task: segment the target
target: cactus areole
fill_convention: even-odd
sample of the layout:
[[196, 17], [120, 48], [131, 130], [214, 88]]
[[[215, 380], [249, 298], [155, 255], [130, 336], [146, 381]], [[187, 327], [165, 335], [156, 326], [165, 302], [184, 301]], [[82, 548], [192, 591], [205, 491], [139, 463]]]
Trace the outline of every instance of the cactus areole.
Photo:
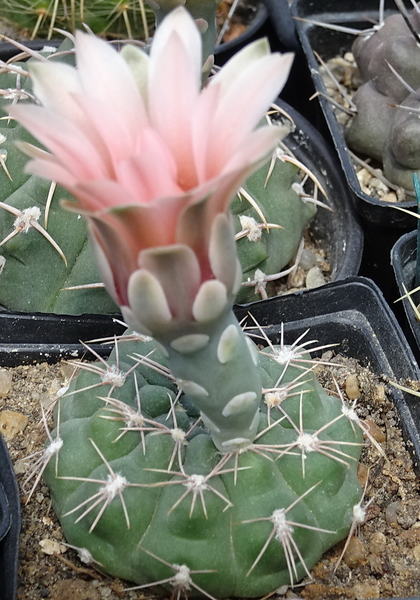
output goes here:
[[282, 127], [258, 127], [262, 115], [285, 81], [291, 61], [290, 55], [269, 54], [266, 41], [258, 41], [237, 55], [201, 90], [201, 39], [193, 19], [180, 7], [161, 21], [149, 56], [131, 47], [120, 54], [90, 35], [76, 36], [77, 69], [61, 64], [39, 63], [32, 71], [35, 93], [43, 106], [16, 104], [10, 110], [52, 154], [29, 147], [31, 171], [53, 179], [69, 189], [75, 198], [70, 207], [87, 217], [92, 243], [106, 287], [118, 304], [131, 330], [116, 342], [109, 360], [77, 365], [79, 370], [55, 405], [55, 426], [37, 463], [42, 470], [67, 539], [85, 561], [103, 571], [133, 583], [132, 589], [155, 586], [178, 596], [260, 597], [304, 577], [326, 549], [345, 537], [352, 525], [353, 508], [362, 497], [356, 474], [363, 430], [354, 413], [340, 398], [330, 396], [317, 384], [305, 346], [274, 346], [252, 325], [267, 348], [262, 350], [244, 332], [232, 312], [232, 302], [242, 281], [228, 205], [241, 183], [274, 152]]

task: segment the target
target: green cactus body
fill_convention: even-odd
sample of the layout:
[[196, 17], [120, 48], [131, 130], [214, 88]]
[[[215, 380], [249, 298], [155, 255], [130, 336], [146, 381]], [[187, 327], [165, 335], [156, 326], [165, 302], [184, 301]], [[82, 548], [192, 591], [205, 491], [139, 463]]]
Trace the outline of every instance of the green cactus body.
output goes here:
[[[413, 174], [420, 171], [420, 147], [418, 131], [419, 127], [420, 53], [418, 41], [407, 25], [402, 15], [398, 14], [386, 18], [382, 26], [374, 34], [360, 35], [353, 44], [353, 53], [364, 82], [353, 98], [357, 111], [346, 132], [346, 140], [352, 150], [364, 154], [382, 162], [385, 176], [393, 183], [406, 189], [413, 190]], [[409, 19], [413, 29], [419, 36], [420, 30], [420, 9], [414, 6]]]
[[[10, 208], [0, 207], [0, 240], [4, 240], [17, 229], [17, 213], [27, 211], [32, 214], [35, 207], [37, 223], [44, 228], [61, 249], [66, 259], [67, 265], [55, 247], [38, 231], [32, 226], [22, 227], [21, 231], [0, 246], [0, 256], [3, 262], [0, 277], [0, 306], [6, 309], [27, 312], [52, 312], [66, 314], [91, 313], [115, 313], [118, 308], [104, 289], [85, 289], [68, 291], [63, 288], [99, 282], [99, 275], [91, 254], [85, 221], [80, 216], [63, 210], [58, 201], [69, 196], [68, 192], [57, 186], [48, 213], [48, 223], [45, 227], [46, 204], [52, 183], [37, 176], [26, 174], [24, 170], [27, 159], [16, 145], [16, 141], [34, 143], [35, 141], [23, 127], [12, 120], [7, 120], [4, 108], [19, 95], [23, 98], [32, 96], [31, 79], [21, 75], [17, 94], [17, 74], [13, 72], [0, 74], [0, 88], [10, 91], [9, 95], [2, 96], [0, 103], [0, 113], [3, 119], [0, 129], [0, 155], [4, 161], [0, 171], [0, 201]], [[14, 70], [27, 69], [26, 63], [15, 63]], [[66, 49], [68, 42], [64, 42], [62, 49]]]
[[82, 27], [85, 22], [94, 33], [100, 35], [105, 35], [115, 38], [145, 39], [145, 32], [147, 37], [154, 20], [152, 11], [139, 0], [77, 0], [56, 2], [52, 0], [5, 0], [1, 3], [0, 12], [0, 17], [11, 23], [16, 27], [25, 31], [30, 31], [32, 38], [52, 37], [54, 27], [72, 31]]
[[[256, 280], [259, 272], [266, 275], [278, 273], [292, 260], [296, 253], [302, 237], [303, 229], [316, 212], [316, 206], [303, 201], [292, 186], [297, 180], [298, 167], [277, 157], [273, 169], [268, 164], [256, 171], [246, 182], [241, 193], [234, 201], [231, 209], [234, 216], [236, 233], [249, 229], [247, 234], [237, 240], [237, 250], [243, 272], [243, 283]], [[243, 286], [237, 295], [236, 302], [248, 302], [262, 299], [254, 287]], [[264, 217], [266, 222], [280, 227], [263, 227], [261, 213]], [[249, 196], [254, 204], [249, 203]], [[259, 209], [259, 215], [255, 207]]]
[[[177, 396], [177, 384], [168, 368], [166, 353], [152, 339], [126, 337], [119, 340], [107, 364], [94, 363], [81, 370], [55, 408], [56, 427], [44, 452], [50, 458], [44, 474], [67, 539], [70, 545], [82, 549], [99, 569], [143, 587], [159, 582], [165, 591], [188, 591], [188, 596], [258, 597], [304, 577], [326, 549], [345, 537], [352, 523], [352, 509], [362, 496], [356, 474], [362, 439], [361, 430], [348, 420], [341, 400], [328, 395], [318, 384], [311, 370], [290, 360], [287, 348], [274, 347], [260, 353], [259, 371], [263, 386], [258, 432], [251, 444], [230, 454], [218, 451], [196, 408], [185, 395]], [[207, 377], [220, 379], [209, 361]], [[245, 369], [239, 370], [239, 380], [246, 378]], [[288, 385], [294, 389], [280, 397]]]

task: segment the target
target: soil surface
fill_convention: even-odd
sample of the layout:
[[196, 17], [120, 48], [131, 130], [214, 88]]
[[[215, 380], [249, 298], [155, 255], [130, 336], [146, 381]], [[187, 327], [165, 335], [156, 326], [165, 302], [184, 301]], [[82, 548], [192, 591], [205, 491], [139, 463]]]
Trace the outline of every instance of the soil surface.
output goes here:
[[[351, 403], [357, 399], [356, 411], [370, 428], [371, 435], [384, 452], [384, 458], [368, 439], [364, 449], [359, 471], [361, 484], [367, 487], [362, 505], [366, 507], [366, 522], [353, 536], [343, 559], [333, 572], [344, 546], [344, 541], [326, 554], [312, 571], [313, 579], [291, 589], [280, 589], [272, 596], [280, 598], [302, 598], [306, 600], [359, 600], [392, 597], [411, 597], [420, 594], [420, 487], [398, 426], [398, 418], [389, 396], [386, 383], [355, 362], [329, 352], [323, 357], [336, 365], [329, 367], [317, 366], [318, 376], [325, 387], [333, 393], [335, 389], [334, 378], [338, 381], [345, 398]], [[22, 493], [22, 532], [21, 537], [18, 600], [37, 600], [43, 598], [54, 600], [107, 600], [155, 598], [150, 594], [139, 591], [123, 592], [130, 584], [106, 577], [80, 561], [75, 551], [67, 547], [59, 524], [52, 510], [47, 487], [40, 481], [27, 504], [33, 480], [25, 486], [29, 466], [24, 458], [42, 449], [46, 436], [42, 415], [65, 382], [71, 368], [68, 364], [40, 365], [0, 369], [0, 428], [8, 444]]]

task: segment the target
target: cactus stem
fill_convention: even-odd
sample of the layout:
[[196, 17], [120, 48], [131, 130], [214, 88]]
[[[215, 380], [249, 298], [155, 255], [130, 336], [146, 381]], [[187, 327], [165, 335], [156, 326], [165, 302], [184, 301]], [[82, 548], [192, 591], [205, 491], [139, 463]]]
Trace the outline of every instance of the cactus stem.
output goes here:
[[271, 418], [271, 411], [279, 407], [280, 404], [286, 399], [300, 394], [304, 394], [310, 392], [310, 389], [303, 390], [299, 389], [297, 392], [292, 392], [295, 388], [299, 388], [305, 384], [311, 381], [309, 378], [303, 381], [297, 381], [313, 369], [311, 368], [305, 371], [304, 371], [296, 378], [292, 381], [282, 386], [277, 385], [271, 388], [263, 389], [264, 401], [267, 407], [267, 418], [268, 424], [270, 424]]
[[45, 448], [27, 457], [24, 461], [33, 461], [33, 463], [23, 485], [26, 486], [35, 476], [35, 479], [26, 501], [26, 504], [28, 504], [46, 468], [52, 458], [55, 457], [55, 474], [58, 475], [58, 459], [59, 453], [63, 445], [63, 441], [60, 435], [60, 413], [58, 410], [57, 419], [57, 425], [54, 439], [49, 430], [45, 413], [41, 404], [42, 420], [50, 444]]
[[0, 149], [0, 164], [3, 170], [11, 182], [13, 180], [8, 169], [6, 165], [7, 154], [7, 150], [3, 149]]
[[299, 196], [303, 202], [307, 203], [311, 203], [315, 205], [325, 209], [331, 212], [334, 212], [334, 210], [326, 204], [317, 198], [318, 194], [318, 187], [315, 186], [314, 191], [314, 195], [312, 196], [308, 195], [304, 190], [304, 186], [307, 180], [306, 176], [301, 183], [296, 182], [292, 184], [292, 188]]
[[278, 150], [277, 153], [278, 158], [284, 162], [290, 163], [294, 165], [305, 173], [314, 184], [321, 192], [324, 196], [324, 197], [328, 199], [327, 193], [320, 182], [314, 174], [302, 163], [294, 157], [289, 156], [285, 154]]
[[124, 591], [133, 591], [146, 588], [163, 585], [168, 583], [172, 585], [174, 589], [173, 593], [171, 597], [175, 600], [180, 600], [181, 594], [182, 592], [187, 600], [188, 598], [187, 592], [193, 587], [199, 592], [212, 600], [217, 600], [207, 592], [195, 584], [190, 576], [194, 574], [214, 573], [214, 570], [190, 570], [187, 565], [183, 564], [184, 565], [171, 564], [152, 553], [141, 546], [139, 546], [142, 550], [163, 564], [174, 570], [175, 574], [168, 578], [158, 581], [125, 589]]
[[175, 382], [176, 379], [168, 368], [162, 365], [158, 362], [150, 358], [150, 356], [153, 352], [153, 351], [147, 355], [143, 356], [136, 353], [130, 358], [134, 358], [139, 359], [136, 365], [143, 364], [168, 378], [171, 381]]
[[89, 530], [90, 534], [95, 528], [106, 509], [117, 495], [119, 497], [128, 529], [130, 529], [130, 521], [122, 491], [128, 487], [145, 487], [145, 484], [135, 484], [129, 483], [125, 477], [119, 473], [115, 473], [111, 466], [92, 439], [90, 441], [102, 460], [109, 472], [109, 474], [106, 480], [68, 476], [57, 477], [60, 479], [96, 483], [102, 485], [97, 492], [75, 507], [63, 515], [63, 517], [67, 516], [76, 512], [84, 506], [89, 505], [83, 513], [76, 519], [75, 524], [80, 521], [102, 502], [102, 505]]
[[241, 225], [244, 228], [234, 236], [236, 241], [246, 236], [251, 242], [256, 242], [260, 240], [262, 233], [261, 229], [265, 229], [268, 231], [271, 229], [285, 229], [282, 226], [274, 223], [258, 223], [254, 218], [243, 215], [239, 217]]
[[[282, 322], [280, 331], [281, 335], [280, 344], [275, 348], [263, 331], [261, 331], [271, 350], [268, 356], [280, 364], [288, 366], [291, 365], [304, 369], [308, 363], [313, 365], [322, 364], [328, 366], [332, 364], [326, 361], [321, 361], [317, 359], [310, 359], [304, 358], [309, 351], [307, 347], [308, 345], [317, 343], [316, 340], [309, 340], [299, 345], [299, 343], [309, 331], [309, 329], [307, 330], [297, 338], [293, 344], [287, 346], [284, 342], [284, 325]], [[337, 346], [338, 345], [334, 343], [310, 348], [310, 352], [314, 352]], [[333, 366], [337, 366], [337, 364], [333, 362]]]
[[145, 443], [145, 432], [155, 431], [157, 429], [166, 427], [160, 423], [148, 418], [144, 417], [141, 411], [141, 404], [136, 375], [134, 372], [134, 378], [136, 390], [137, 410], [133, 410], [129, 405], [117, 399], [109, 397], [100, 397], [106, 404], [105, 410], [113, 413], [113, 416], [109, 415], [100, 415], [100, 418], [110, 420], [120, 421], [124, 422], [125, 426], [121, 428], [121, 432], [112, 443], [118, 442], [128, 431], [138, 431], [141, 435], [143, 454], [146, 452]]
[[262, 557], [273, 538], [280, 542], [283, 548], [289, 572], [291, 586], [299, 579], [297, 572], [295, 558], [295, 553], [309, 577], [311, 576], [298, 547], [293, 537], [294, 527], [297, 527], [321, 532], [334, 534], [336, 532], [287, 520], [286, 516], [289, 511], [306, 496], [316, 488], [322, 482], [318, 482], [306, 491], [290, 505], [286, 509], [282, 508], [275, 510], [270, 517], [264, 517], [242, 521], [241, 524], [245, 524], [264, 521], [268, 521], [273, 524], [273, 528], [263, 547], [246, 575], [249, 576]]

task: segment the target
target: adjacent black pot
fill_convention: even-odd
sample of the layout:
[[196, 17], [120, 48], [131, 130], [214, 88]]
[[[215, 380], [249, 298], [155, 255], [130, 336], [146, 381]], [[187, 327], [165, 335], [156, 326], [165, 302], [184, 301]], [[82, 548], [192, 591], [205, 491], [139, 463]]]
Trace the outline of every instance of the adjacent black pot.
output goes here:
[[[400, 296], [405, 295], [404, 286], [408, 292], [416, 287], [415, 281], [416, 269], [417, 247], [417, 230], [415, 230], [400, 237], [400, 238], [393, 247], [391, 253], [391, 260]], [[406, 298], [401, 301], [403, 303], [407, 322], [408, 322], [410, 329], [409, 333], [412, 334], [415, 345], [413, 349], [419, 361], [420, 359], [420, 323], [416, 318], [415, 314], [409, 300]], [[420, 302], [420, 292], [412, 296], [413, 301], [417, 306]]]
[[[368, 223], [386, 228], [413, 229], [414, 219], [398, 211], [390, 209], [389, 204], [372, 197], [362, 192], [356, 176], [355, 170], [351, 161], [341, 127], [338, 123], [331, 102], [320, 96], [319, 101], [322, 111], [318, 116], [317, 126], [322, 130], [328, 129], [345, 173], [346, 178], [354, 196], [357, 210]], [[332, 24], [337, 24], [361, 30], [371, 26], [378, 18], [379, 0], [294, 0], [291, 7], [293, 17]], [[297, 30], [313, 79], [314, 85], [317, 91], [327, 94], [326, 89], [319, 71], [319, 65], [314, 55], [315, 51], [325, 60], [350, 51], [355, 35], [338, 32], [295, 19]], [[396, 11], [394, 0], [385, 0], [385, 16]], [[414, 198], [412, 202], [405, 203], [405, 207], [415, 207]]]
[[18, 488], [9, 454], [5, 442], [0, 434], [0, 596], [1, 600], [12, 600], [15, 598], [17, 583], [18, 549], [19, 545], [20, 521], [20, 501]]
[[[336, 118], [333, 106], [325, 97], [321, 96], [314, 101], [313, 123], [333, 144], [339, 159], [357, 211], [361, 218], [365, 240], [365, 248], [360, 274], [373, 279], [379, 286], [391, 305], [398, 294], [389, 260], [391, 249], [401, 234], [411, 230], [417, 225], [414, 218], [393, 208], [387, 203], [367, 195], [361, 190], [342, 130]], [[379, 0], [294, 0], [291, 7], [293, 17], [332, 24], [337, 24], [361, 30], [371, 26], [378, 18]], [[314, 53], [315, 51], [325, 60], [349, 51], [355, 38], [354, 35], [338, 32], [295, 19], [296, 26], [316, 90], [321, 93], [328, 94], [319, 71], [319, 65]], [[397, 11], [393, 0], [385, 0], [385, 16]], [[399, 319], [402, 314], [400, 305], [392, 305]], [[415, 200], [404, 203], [405, 208], [413, 209], [415, 205]]]

